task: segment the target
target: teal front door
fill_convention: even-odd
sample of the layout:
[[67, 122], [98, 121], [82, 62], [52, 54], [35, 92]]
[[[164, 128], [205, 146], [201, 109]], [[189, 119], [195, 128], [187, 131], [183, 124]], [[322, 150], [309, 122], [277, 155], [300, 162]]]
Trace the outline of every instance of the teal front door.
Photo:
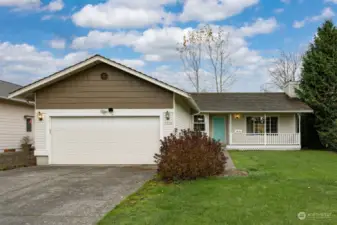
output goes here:
[[213, 117], [212, 121], [213, 123], [213, 138], [222, 142], [223, 143], [227, 142], [226, 141], [225, 129], [225, 118], [223, 117]]

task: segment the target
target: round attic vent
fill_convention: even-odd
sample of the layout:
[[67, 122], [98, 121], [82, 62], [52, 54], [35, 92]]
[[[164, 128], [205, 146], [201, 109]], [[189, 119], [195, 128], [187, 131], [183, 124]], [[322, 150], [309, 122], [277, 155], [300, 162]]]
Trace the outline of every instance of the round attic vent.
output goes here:
[[102, 73], [101, 76], [102, 81], [103, 80], [107, 80], [108, 78], [108, 74], [106, 73]]

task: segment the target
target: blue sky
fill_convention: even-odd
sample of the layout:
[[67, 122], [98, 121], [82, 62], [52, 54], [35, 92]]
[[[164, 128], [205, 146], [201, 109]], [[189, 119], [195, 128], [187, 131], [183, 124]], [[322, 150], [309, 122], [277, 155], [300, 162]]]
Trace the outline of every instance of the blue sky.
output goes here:
[[[194, 91], [185, 74], [181, 63], [175, 50], [177, 42], [181, 41], [184, 34], [204, 24], [223, 27], [230, 35], [233, 54], [232, 58], [236, 68], [236, 81], [227, 91], [259, 91], [262, 84], [269, 82], [268, 71], [272, 66], [272, 62], [279, 50], [298, 52], [303, 52], [315, 33], [318, 26], [326, 19], [335, 19], [335, 11], [337, 11], [337, 0], [184, 0], [165, 0], [149, 1], [145, 0], [129, 1], [122, 0], [78, 1], [56, 0], [49, 1], [37, 0], [0, 0], [0, 79], [25, 85], [84, 59], [94, 54], [101, 54], [106, 57], [115, 60], [184, 89]], [[214, 91], [212, 75], [206, 71], [203, 78], [204, 90]]]

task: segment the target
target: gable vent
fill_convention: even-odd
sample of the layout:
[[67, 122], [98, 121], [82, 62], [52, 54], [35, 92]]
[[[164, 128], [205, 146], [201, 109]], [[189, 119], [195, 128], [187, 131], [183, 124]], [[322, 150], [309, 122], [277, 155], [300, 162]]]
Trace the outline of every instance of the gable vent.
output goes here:
[[107, 80], [108, 78], [108, 74], [107, 73], [103, 73], [100, 75], [102, 80]]

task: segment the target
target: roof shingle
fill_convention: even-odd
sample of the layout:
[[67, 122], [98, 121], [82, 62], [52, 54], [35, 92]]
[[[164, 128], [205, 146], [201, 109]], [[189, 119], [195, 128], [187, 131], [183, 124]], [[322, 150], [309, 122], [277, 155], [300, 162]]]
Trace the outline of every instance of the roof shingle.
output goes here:
[[202, 111], [207, 112], [205, 111], [232, 112], [285, 112], [308, 111], [312, 111], [310, 107], [305, 104], [298, 99], [290, 98], [284, 93], [191, 93], [192, 97], [197, 103], [201, 110]]
[[9, 93], [14, 91], [20, 88], [21, 88], [21, 86], [16, 84], [15, 84], [5, 81], [0, 80], [0, 97], [8, 97]]

